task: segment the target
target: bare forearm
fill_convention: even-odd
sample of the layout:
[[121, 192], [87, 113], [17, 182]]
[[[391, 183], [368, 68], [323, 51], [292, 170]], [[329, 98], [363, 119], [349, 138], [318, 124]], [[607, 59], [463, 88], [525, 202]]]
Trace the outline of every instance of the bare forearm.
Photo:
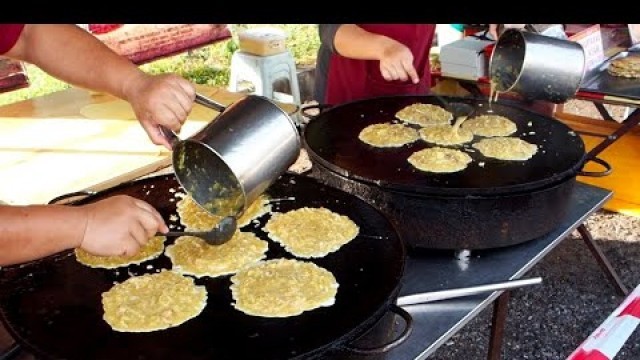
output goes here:
[[385, 36], [372, 33], [365, 30], [354, 24], [343, 24], [336, 32], [334, 40], [334, 48], [342, 56], [354, 59], [365, 60], [379, 60], [384, 50], [393, 40]]
[[127, 59], [117, 54], [92, 35], [72, 24], [28, 24], [24, 29], [19, 41], [7, 55], [15, 57], [38, 66], [51, 75], [71, 84], [81, 87], [110, 93], [121, 98], [126, 98], [126, 87], [129, 80], [143, 74], [141, 70]]
[[81, 244], [87, 221], [87, 217], [79, 207], [60, 205], [35, 205], [31, 206], [0, 206], [0, 266], [20, 263], [40, 258], [68, 249], [75, 248]]

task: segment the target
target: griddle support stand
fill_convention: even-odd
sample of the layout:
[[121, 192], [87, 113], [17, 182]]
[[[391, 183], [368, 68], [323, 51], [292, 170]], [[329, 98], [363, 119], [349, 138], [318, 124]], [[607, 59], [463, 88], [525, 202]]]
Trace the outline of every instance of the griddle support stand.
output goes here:
[[13, 343], [7, 350], [3, 351], [4, 352], [0, 354], [0, 360], [11, 360], [15, 359], [19, 355], [23, 353], [23, 350], [21, 346], [17, 343]]
[[494, 304], [493, 314], [492, 317], [491, 332], [489, 342], [488, 360], [500, 360], [502, 357], [502, 345], [504, 337], [504, 330], [506, 319], [508, 312], [508, 304], [510, 296], [510, 291], [504, 291], [498, 298]]
[[[622, 136], [632, 129], [640, 123], [640, 109], [635, 109], [624, 121], [621, 126], [616, 129], [613, 133], [609, 135], [600, 143], [593, 148], [586, 156], [587, 159], [593, 159], [601, 152], [616, 141]], [[607, 110], [603, 108], [605, 112]], [[607, 114], [610, 118], [611, 116]], [[602, 107], [602, 104], [599, 105]]]
[[603, 103], [595, 102], [593, 102], [594, 105], [604, 120], [611, 121], [616, 121], [610, 114], [608, 110], [605, 107]]
[[584, 223], [578, 226], [577, 230], [601, 268], [610, 281], [614, 286], [616, 290], [620, 295], [627, 296], [630, 292], [623, 283], [613, 267], [612, 266], [601, 249], [595, 241]]

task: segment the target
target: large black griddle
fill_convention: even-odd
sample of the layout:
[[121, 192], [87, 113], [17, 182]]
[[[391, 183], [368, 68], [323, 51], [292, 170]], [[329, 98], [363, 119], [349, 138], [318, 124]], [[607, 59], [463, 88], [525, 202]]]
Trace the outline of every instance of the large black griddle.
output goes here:
[[[164, 256], [141, 264], [113, 270], [89, 268], [77, 262], [72, 252], [66, 252], [20, 266], [5, 267], [0, 270], [0, 313], [5, 326], [14, 338], [40, 358], [57, 359], [291, 359], [320, 357], [332, 349], [339, 348], [369, 330], [395, 302], [404, 268], [405, 254], [404, 246], [388, 220], [371, 206], [358, 198], [305, 177], [285, 174], [266, 191], [274, 199], [286, 199], [274, 202], [274, 210], [283, 212], [305, 206], [316, 207], [322, 206], [348, 216], [360, 226], [362, 234], [338, 251], [323, 258], [310, 260], [334, 273], [340, 285], [334, 306], [313, 310], [291, 318], [271, 319], [246, 315], [232, 308], [229, 276], [215, 279], [205, 278], [196, 280], [197, 284], [205, 285], [208, 291], [208, 304], [200, 315], [177, 327], [149, 333], [122, 333], [113, 331], [102, 318], [101, 294], [131, 276], [149, 273], [170, 267], [170, 261]], [[143, 199], [156, 206], [168, 223], [176, 225], [174, 191], [181, 189], [172, 174], [126, 183], [83, 199], [75, 204], [91, 202], [116, 194], [126, 194]], [[269, 240], [268, 258], [291, 257], [277, 244]], [[266, 234], [260, 230], [268, 218], [265, 214], [258, 224], [250, 224], [242, 230], [254, 232], [266, 240]]]
[[608, 95], [640, 100], [640, 79], [617, 77], [608, 73], [607, 69], [611, 62], [617, 59], [624, 58], [630, 56], [640, 56], [640, 49], [632, 50], [622, 51], [614, 55], [595, 68], [585, 74], [580, 90], [598, 93]]
[[[527, 161], [505, 161], [484, 157], [477, 151], [468, 153], [474, 160], [464, 171], [445, 174], [418, 171], [406, 159], [415, 151], [434, 146], [421, 140], [400, 148], [378, 148], [370, 146], [358, 140], [358, 133], [367, 126], [376, 123], [394, 121], [395, 113], [406, 106], [416, 103], [428, 103], [443, 106], [436, 96], [393, 96], [362, 100], [330, 108], [312, 119], [306, 127], [304, 137], [305, 145], [313, 160], [345, 177], [366, 183], [377, 185], [387, 190], [424, 194], [449, 195], [492, 195], [512, 193], [540, 188], [574, 176], [581, 169], [585, 155], [585, 148], [582, 139], [566, 125], [555, 119], [532, 112], [504, 101], [491, 104], [493, 113], [507, 117], [516, 123], [518, 130], [512, 135], [539, 146], [539, 152]], [[444, 97], [448, 102], [462, 102], [477, 107], [476, 116], [486, 113], [490, 104], [485, 100], [470, 98]], [[471, 149], [470, 144], [465, 144], [461, 149]], [[482, 138], [475, 137], [474, 142]]]

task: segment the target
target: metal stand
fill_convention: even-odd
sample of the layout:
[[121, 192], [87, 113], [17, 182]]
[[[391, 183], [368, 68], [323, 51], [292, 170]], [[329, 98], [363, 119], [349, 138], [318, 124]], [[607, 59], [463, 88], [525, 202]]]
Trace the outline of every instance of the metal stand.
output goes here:
[[510, 291], [504, 291], [495, 302], [494, 305], [489, 343], [488, 360], [501, 360], [502, 346], [504, 335], [504, 327], [508, 311], [508, 304], [510, 296]]
[[[508, 310], [508, 303], [510, 295], [510, 291], [504, 291], [495, 302], [493, 312], [491, 327], [491, 333], [489, 343], [488, 360], [500, 360], [501, 356], [504, 333], [504, 328]], [[595, 241], [584, 223], [577, 227], [577, 230], [597, 262], [619, 295], [626, 296], [629, 294], [629, 290], [623, 283], [615, 270], [601, 249]]]
[[619, 294], [625, 296], [629, 294], [629, 291], [623, 283], [601, 249], [595, 242], [592, 236], [584, 224], [581, 224], [577, 229], [585, 243], [602, 269]]
[[14, 359], [24, 351], [18, 343], [13, 343], [10, 347], [1, 354], [0, 355], [0, 360], [10, 360]]

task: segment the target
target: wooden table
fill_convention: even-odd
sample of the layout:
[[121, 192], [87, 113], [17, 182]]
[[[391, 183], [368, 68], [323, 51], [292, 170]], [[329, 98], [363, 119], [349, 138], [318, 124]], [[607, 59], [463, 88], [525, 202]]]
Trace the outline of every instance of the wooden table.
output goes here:
[[[153, 172], [171, 165], [171, 152], [151, 142], [135, 117], [128, 103], [109, 95], [76, 88], [66, 90], [0, 107], [0, 200], [10, 204], [19, 205], [45, 203], [59, 195], [87, 189], [98, 191]], [[183, 139], [192, 135], [213, 119], [218, 113], [214, 110], [195, 105], [180, 134]], [[197, 90], [226, 106], [243, 97], [243, 93], [232, 93], [221, 88], [196, 85]], [[291, 115], [298, 110], [296, 105], [280, 103], [281, 107]], [[102, 113], [96, 115], [96, 108]]]

